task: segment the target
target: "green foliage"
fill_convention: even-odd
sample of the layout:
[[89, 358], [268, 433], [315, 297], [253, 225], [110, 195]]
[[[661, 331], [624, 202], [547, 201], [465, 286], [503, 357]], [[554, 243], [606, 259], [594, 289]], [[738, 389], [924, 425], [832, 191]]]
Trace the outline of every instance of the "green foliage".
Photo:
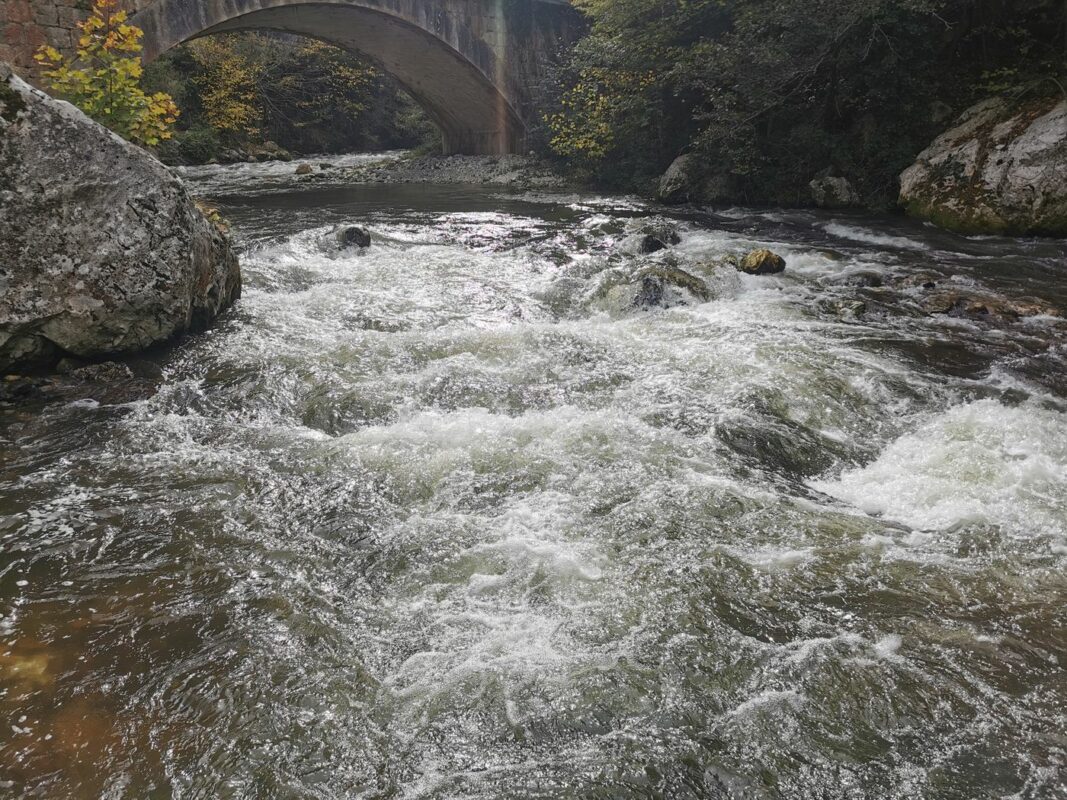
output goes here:
[[223, 148], [254, 148], [269, 140], [288, 150], [304, 153], [335, 152], [417, 146], [430, 136], [439, 142], [439, 135], [419, 108], [383, 74], [351, 52], [318, 41], [279, 34], [244, 33], [205, 37], [172, 50], [148, 69], [152, 84], [181, 98], [188, 132], [179, 134], [180, 146], [169, 146], [164, 154], [170, 160], [197, 163], [215, 156]]
[[871, 202], [884, 201], [896, 194], [896, 176], [947, 122], [944, 117], [974, 101], [975, 94], [1040, 83], [1054, 92], [1064, 69], [1063, 8], [1059, 0], [804, 0], [575, 0], [591, 20], [590, 34], [577, 45], [560, 77], [555, 108], [547, 117], [553, 151], [579, 168], [608, 183], [642, 186], [681, 152], [694, 152], [708, 174], [729, 174], [740, 189], [738, 200], [797, 203], [808, 199], [807, 184], [815, 174], [828, 168], [849, 178]]
[[34, 57], [44, 69], [43, 73], [53, 91], [77, 106], [94, 119], [127, 139], [143, 145], [155, 145], [171, 136], [170, 129], [180, 113], [170, 96], [163, 92], [147, 93], [140, 86], [142, 71], [140, 55], [143, 31], [126, 23], [127, 13], [118, 9], [117, 0], [98, 0], [88, 18], [78, 25], [80, 32], [76, 57], [68, 61], [52, 46], [42, 46]]
[[205, 126], [200, 126], [184, 131], [180, 131], [168, 141], [163, 143], [157, 148], [160, 158], [167, 163], [202, 164], [218, 159], [223, 148], [222, 143], [215, 129]]

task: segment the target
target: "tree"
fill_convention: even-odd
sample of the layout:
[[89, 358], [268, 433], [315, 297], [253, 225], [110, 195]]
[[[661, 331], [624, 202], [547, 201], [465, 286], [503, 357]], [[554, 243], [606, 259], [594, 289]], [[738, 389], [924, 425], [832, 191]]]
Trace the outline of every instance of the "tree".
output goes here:
[[52, 46], [42, 46], [34, 58], [44, 69], [44, 75], [55, 92], [81, 109], [92, 118], [129, 140], [142, 145], [152, 146], [171, 136], [170, 128], [179, 116], [179, 110], [169, 95], [161, 92], [148, 94], [139, 86], [142, 74], [141, 57], [143, 30], [127, 23], [127, 13], [117, 8], [117, 0], [97, 0], [89, 17], [78, 25], [80, 32], [75, 59], [67, 60]]
[[827, 170], [847, 177], [870, 204], [895, 201], [898, 175], [956, 113], [991, 91], [1058, 92], [1067, 82], [1062, 0], [573, 0], [590, 21], [590, 32], [574, 49], [559, 76], [556, 108], [548, 118], [555, 152], [606, 183], [645, 189], [679, 153], [691, 153], [710, 186], [728, 186], [733, 200], [793, 204], [810, 199], [810, 179]]
[[200, 91], [200, 100], [205, 120], [211, 128], [229, 139], [236, 140], [260, 137], [263, 120], [263, 115], [259, 99], [265, 69], [262, 61], [233, 45], [242, 39], [233, 35], [206, 38], [190, 43], [189, 48], [199, 69], [195, 82]]

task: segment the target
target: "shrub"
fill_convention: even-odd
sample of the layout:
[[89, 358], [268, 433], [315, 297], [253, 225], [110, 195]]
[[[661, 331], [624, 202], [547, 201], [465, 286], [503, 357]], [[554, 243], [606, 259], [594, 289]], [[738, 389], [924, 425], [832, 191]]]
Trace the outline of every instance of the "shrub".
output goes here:
[[143, 31], [127, 23], [127, 12], [117, 9], [117, 0], [97, 0], [89, 17], [78, 25], [80, 32], [75, 59], [65, 59], [53, 46], [42, 46], [34, 58], [44, 69], [44, 75], [55, 92], [81, 109], [89, 116], [130, 141], [150, 146], [170, 137], [170, 129], [180, 113], [171, 96], [161, 92], [148, 94], [139, 86], [142, 74], [141, 57]]

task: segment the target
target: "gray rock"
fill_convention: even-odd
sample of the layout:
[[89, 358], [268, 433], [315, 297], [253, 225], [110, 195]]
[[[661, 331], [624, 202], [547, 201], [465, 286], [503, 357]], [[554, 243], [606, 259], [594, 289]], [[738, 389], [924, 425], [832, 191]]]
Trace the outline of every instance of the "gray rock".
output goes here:
[[696, 163], [695, 157], [691, 153], [677, 157], [661, 178], [658, 186], [657, 197], [660, 201], [666, 204], [678, 204], [686, 202], [690, 199], [693, 189], [694, 177], [692, 173]]
[[343, 248], [354, 246], [361, 249], [368, 248], [371, 244], [371, 235], [366, 229], [356, 226], [348, 226], [337, 231], [336, 236], [339, 246]]
[[676, 306], [708, 301], [711, 297], [709, 286], [704, 280], [681, 269], [672, 263], [650, 265], [636, 270], [618, 269], [610, 270], [600, 276], [589, 300], [597, 308], [613, 314], [625, 315], [638, 310], [648, 310], [654, 308], [670, 308]]
[[86, 358], [138, 351], [186, 331], [200, 329], [240, 295], [240, 274], [237, 260], [224, 235], [197, 210], [183, 183], [150, 154], [112, 134], [67, 103], [57, 101], [13, 76], [0, 83], [0, 370], [55, 360], [65, 354]]
[[843, 177], [827, 176], [817, 178], [811, 181], [809, 186], [813, 203], [818, 207], [829, 209], [855, 207], [861, 205], [861, 199], [848, 180]]
[[938, 137], [901, 176], [900, 204], [912, 215], [961, 232], [1021, 234], [1026, 233], [1067, 234], [1067, 100], [1048, 99], [1014, 103], [1002, 98], [991, 98], [968, 109], [950, 130]]
[[669, 304], [664, 302], [668, 287], [674, 287], [690, 294], [701, 302], [706, 302], [711, 298], [707, 284], [701, 279], [679, 268], [668, 265], [658, 265], [642, 269], [634, 275], [633, 282], [637, 287], [637, 293], [634, 299], [634, 307], [645, 308]]
[[681, 238], [674, 226], [666, 225], [651, 225], [644, 228], [638, 246], [638, 253], [643, 254], [651, 254], [668, 248], [681, 242]]

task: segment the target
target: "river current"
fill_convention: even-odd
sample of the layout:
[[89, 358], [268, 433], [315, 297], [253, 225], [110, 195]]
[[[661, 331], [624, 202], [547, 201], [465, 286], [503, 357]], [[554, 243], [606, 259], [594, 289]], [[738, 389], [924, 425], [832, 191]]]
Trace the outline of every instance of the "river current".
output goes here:
[[[365, 186], [297, 180], [289, 164], [188, 169], [195, 190], [219, 205], [242, 250], [245, 296], [211, 331], [133, 365], [159, 389], [130, 403], [89, 400], [0, 409], [0, 796], [46, 798], [604, 798], [958, 799], [1067, 797], [1067, 323], [1053, 309], [1067, 309], [1067, 241], [957, 236], [892, 217], [743, 209], [671, 213], [635, 199], [467, 186]], [[709, 282], [711, 299], [636, 310], [603, 301], [605, 274], [667, 259]], [[999, 321], [923, 310], [924, 283], [1043, 304], [1044, 313]], [[784, 275], [747, 277], [715, 261], [764, 246], [787, 258]], [[651, 219], [678, 225], [679, 245], [641, 256], [634, 244]], [[367, 251], [339, 250], [332, 232], [345, 223], [367, 226], [374, 240]]]

